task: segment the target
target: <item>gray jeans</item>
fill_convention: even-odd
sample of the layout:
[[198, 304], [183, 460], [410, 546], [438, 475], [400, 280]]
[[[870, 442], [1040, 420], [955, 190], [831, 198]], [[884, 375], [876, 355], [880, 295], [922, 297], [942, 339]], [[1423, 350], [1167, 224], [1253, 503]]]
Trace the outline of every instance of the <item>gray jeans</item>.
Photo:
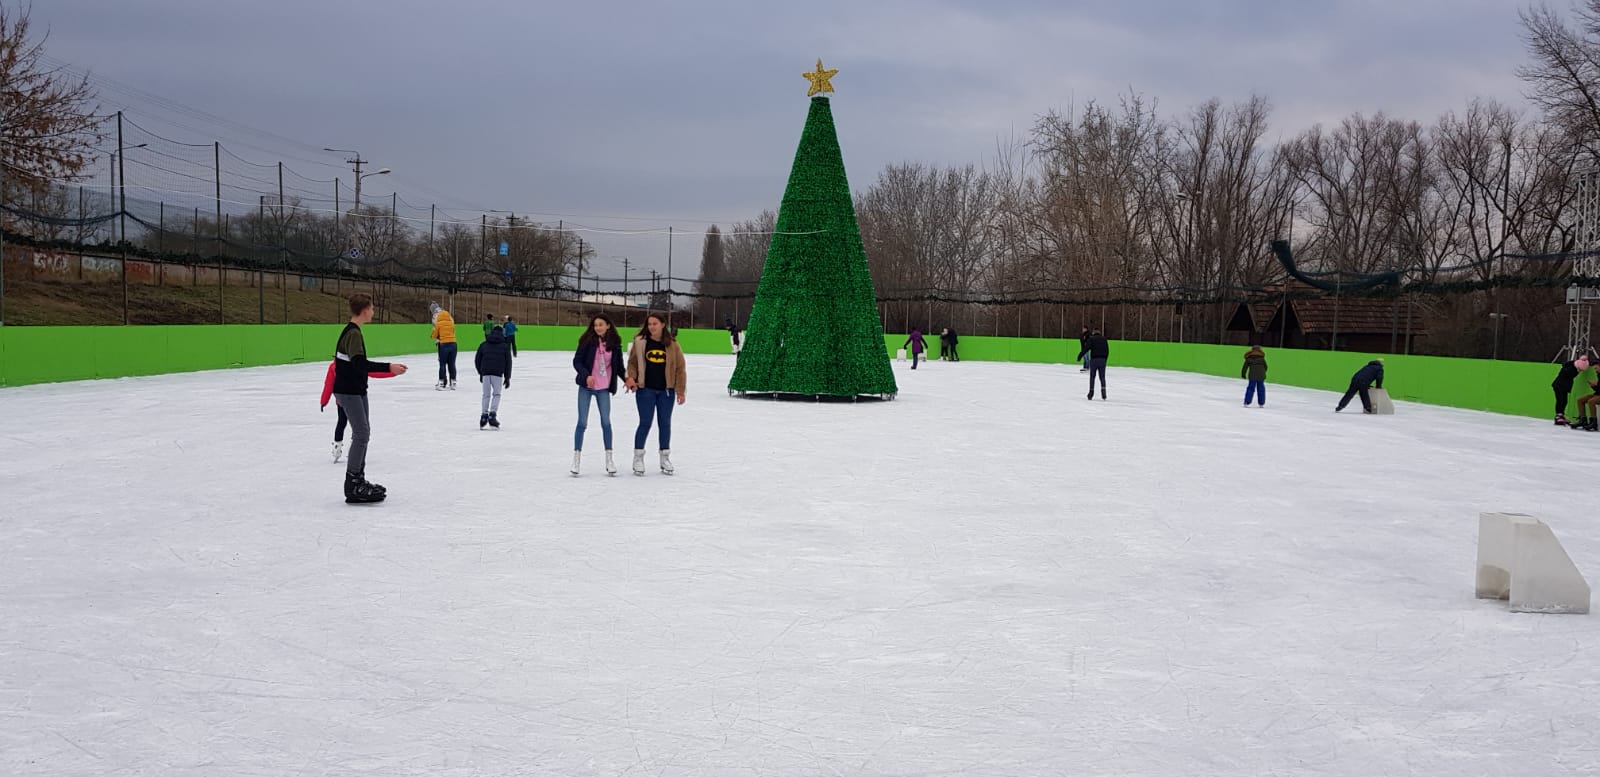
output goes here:
[[500, 402], [504, 378], [499, 375], [484, 375], [482, 379], [482, 414], [496, 413]]
[[351, 443], [347, 456], [347, 472], [359, 475], [364, 473], [364, 467], [370, 432], [369, 409], [367, 397], [363, 395], [335, 394], [334, 399], [348, 418], [352, 432]]

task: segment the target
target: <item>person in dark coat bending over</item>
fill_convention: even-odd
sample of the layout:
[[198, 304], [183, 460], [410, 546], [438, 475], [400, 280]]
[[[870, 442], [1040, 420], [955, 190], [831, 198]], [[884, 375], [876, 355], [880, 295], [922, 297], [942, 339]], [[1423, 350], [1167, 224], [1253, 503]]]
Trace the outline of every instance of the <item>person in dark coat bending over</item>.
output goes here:
[[1580, 355], [1575, 359], [1563, 362], [1557, 376], [1551, 384], [1555, 399], [1555, 415], [1554, 424], [1559, 425], [1568, 425], [1565, 415], [1565, 410], [1577, 376], [1589, 367], [1589, 359], [1587, 355]]
[[1371, 361], [1353, 375], [1348, 389], [1341, 399], [1336, 407], [1336, 412], [1341, 411], [1347, 406], [1353, 397], [1359, 394], [1364, 413], [1370, 414], [1374, 412], [1368, 391], [1369, 387], [1383, 388], [1384, 372], [1384, 364], [1382, 358]]

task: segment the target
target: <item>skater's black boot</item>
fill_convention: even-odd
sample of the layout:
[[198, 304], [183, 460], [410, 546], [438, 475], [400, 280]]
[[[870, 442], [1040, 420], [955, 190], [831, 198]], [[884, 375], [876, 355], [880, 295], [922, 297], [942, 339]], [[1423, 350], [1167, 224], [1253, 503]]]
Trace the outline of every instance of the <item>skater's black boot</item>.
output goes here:
[[1569, 429], [1576, 430], [1587, 430], [1587, 427], [1589, 419], [1580, 415], [1578, 418], [1569, 425]]
[[488, 414], [485, 413], [480, 415], [479, 426], [481, 430], [488, 424], [489, 418]]
[[386, 490], [381, 486], [366, 481], [363, 474], [347, 472], [344, 490], [347, 503], [373, 503], [382, 501], [386, 496]]
[[497, 429], [501, 426], [497, 418], [497, 413], [491, 412], [488, 416], [488, 424], [492, 427]]
[[1092, 401], [1094, 398], [1094, 393], [1092, 388], [1086, 395], [1087, 399]]
[[1099, 397], [1103, 400], [1106, 400], [1107, 398], [1105, 389], [1102, 386], [1101, 393], [1101, 397]]

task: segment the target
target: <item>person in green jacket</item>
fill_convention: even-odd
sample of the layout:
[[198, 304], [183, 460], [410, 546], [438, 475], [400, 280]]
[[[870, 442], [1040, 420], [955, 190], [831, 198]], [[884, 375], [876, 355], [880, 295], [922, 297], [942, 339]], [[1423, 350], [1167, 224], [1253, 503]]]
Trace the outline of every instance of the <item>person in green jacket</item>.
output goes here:
[[1240, 377], [1247, 380], [1247, 385], [1243, 405], [1249, 407], [1253, 398], [1257, 400], [1257, 407], [1264, 407], [1266, 393], [1264, 380], [1267, 370], [1267, 365], [1263, 350], [1258, 346], [1253, 346], [1245, 355]]
[[488, 335], [496, 325], [494, 320], [492, 314], [486, 314], [485, 320], [483, 322], [483, 331], [486, 341]]

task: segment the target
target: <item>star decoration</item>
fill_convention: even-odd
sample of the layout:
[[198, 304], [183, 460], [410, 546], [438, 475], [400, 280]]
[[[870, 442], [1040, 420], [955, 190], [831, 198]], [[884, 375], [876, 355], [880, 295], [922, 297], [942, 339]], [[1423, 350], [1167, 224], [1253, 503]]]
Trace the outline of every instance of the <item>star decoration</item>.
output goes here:
[[816, 71], [802, 74], [812, 83], [807, 93], [808, 98], [820, 92], [835, 92], [829, 79], [838, 73], [838, 69], [824, 70], [822, 62], [819, 57]]

